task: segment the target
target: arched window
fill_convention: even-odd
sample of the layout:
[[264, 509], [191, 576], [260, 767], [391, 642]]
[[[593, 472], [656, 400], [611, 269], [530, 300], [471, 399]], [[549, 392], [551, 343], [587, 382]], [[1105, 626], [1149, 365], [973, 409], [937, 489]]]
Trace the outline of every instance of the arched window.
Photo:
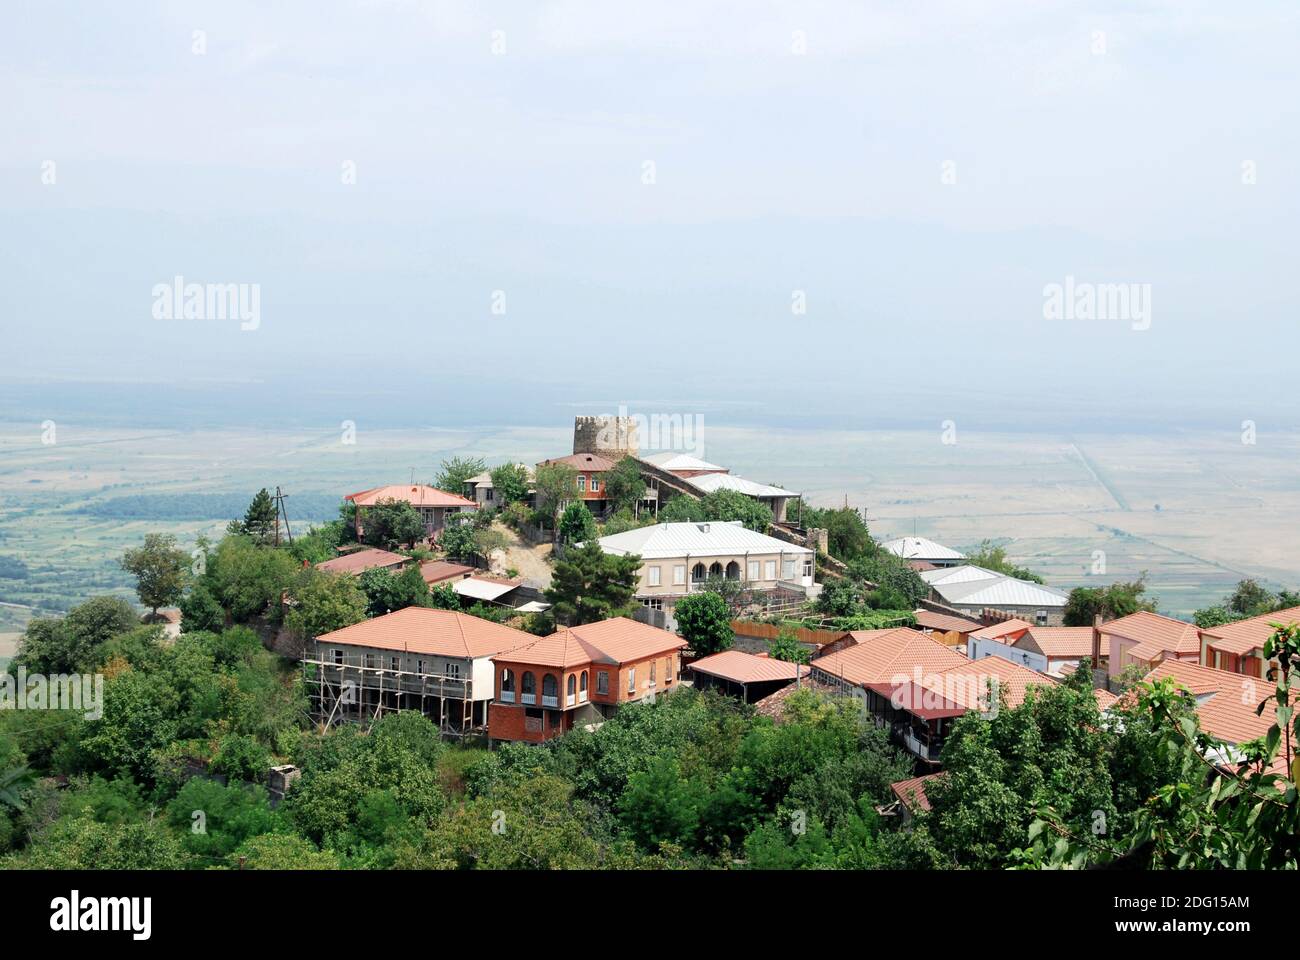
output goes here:
[[576, 696], [577, 680], [575, 675], [571, 674], [567, 677], [566, 690], [566, 705], [571, 706], [576, 703]]
[[515, 687], [514, 676], [511, 670], [507, 668], [503, 668], [501, 676], [501, 698], [503, 702], [514, 702], [515, 698]]
[[709, 568], [709, 577], [721, 577], [723, 573], [723, 568], [719, 562], [714, 562]]
[[581, 701], [586, 701], [588, 698], [588, 672], [586, 671], [581, 672], [579, 691]]
[[524, 672], [521, 679], [521, 702], [525, 704], [536, 704], [536, 689], [535, 678], [532, 672]]
[[706, 580], [706, 569], [702, 563], [697, 563], [692, 567], [691, 578], [693, 582], [700, 582]]
[[542, 702], [544, 706], [558, 706], [558, 681], [554, 675], [549, 673], [543, 676], [542, 691]]
[[735, 561], [731, 561], [726, 565], [725, 576], [727, 580], [740, 580], [740, 565]]

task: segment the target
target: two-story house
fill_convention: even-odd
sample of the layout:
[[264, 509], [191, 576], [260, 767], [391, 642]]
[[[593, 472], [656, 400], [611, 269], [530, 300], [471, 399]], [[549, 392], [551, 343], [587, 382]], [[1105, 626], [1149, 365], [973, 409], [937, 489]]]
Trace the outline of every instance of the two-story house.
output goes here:
[[389, 710], [418, 709], [437, 723], [447, 735], [481, 734], [486, 727], [493, 686], [491, 657], [536, 641], [536, 636], [460, 612], [420, 607], [408, 607], [319, 636], [308, 642], [302, 661], [310, 667], [307, 685], [316, 717], [323, 723], [377, 716]]
[[1274, 624], [1289, 625], [1300, 620], [1300, 607], [1294, 607], [1199, 630], [1200, 653], [1198, 662], [1204, 666], [1257, 678], [1266, 677], [1269, 665], [1263, 654], [1263, 646], [1275, 631]]
[[490, 706], [488, 733], [493, 741], [543, 742], [579, 726], [601, 723], [624, 703], [649, 699], [677, 688], [680, 670], [680, 651], [686, 642], [675, 634], [626, 618], [615, 618], [595, 623], [563, 628], [555, 633], [491, 657], [495, 670], [494, 702]]
[[355, 505], [355, 530], [358, 540], [363, 539], [366, 513], [378, 504], [389, 501], [403, 501], [412, 505], [419, 514], [424, 524], [426, 536], [430, 539], [436, 539], [446, 525], [448, 516], [464, 511], [477, 509], [477, 504], [466, 498], [423, 484], [398, 485], [379, 487], [346, 495], [343, 499]]

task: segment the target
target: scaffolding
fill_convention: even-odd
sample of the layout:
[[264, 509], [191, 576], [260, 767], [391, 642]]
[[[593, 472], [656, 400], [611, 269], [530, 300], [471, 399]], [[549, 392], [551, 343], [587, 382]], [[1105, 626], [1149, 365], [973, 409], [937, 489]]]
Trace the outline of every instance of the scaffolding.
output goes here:
[[[313, 718], [323, 732], [338, 722], [359, 722], [368, 728], [386, 713], [416, 709], [435, 722], [444, 736], [459, 738], [486, 735], [488, 699], [476, 702], [473, 696], [472, 659], [462, 664], [456, 663], [447, 671], [404, 669], [411, 653], [406, 648], [341, 650], [333, 643], [329, 659], [322, 657], [319, 641], [312, 640], [303, 656], [304, 683], [311, 694]], [[401, 666], [394, 668], [391, 661], [396, 658]], [[430, 667], [437, 661], [429, 654]]]

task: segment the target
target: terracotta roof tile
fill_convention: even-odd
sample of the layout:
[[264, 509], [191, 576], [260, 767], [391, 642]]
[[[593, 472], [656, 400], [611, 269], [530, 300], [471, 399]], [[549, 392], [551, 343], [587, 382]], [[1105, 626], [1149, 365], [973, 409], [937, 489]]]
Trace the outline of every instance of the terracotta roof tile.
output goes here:
[[[1092, 653], [1092, 627], [1052, 627], [1034, 626], [1029, 629], [1025, 635], [1015, 642], [1016, 647], [1035, 648], [1044, 655], [1050, 658], [1081, 657], [1090, 657]], [[1100, 652], [1103, 657], [1109, 657], [1109, 636], [1103, 633], [1101, 637]]]
[[891, 683], [900, 677], [911, 677], [918, 669], [922, 674], [935, 673], [966, 663], [966, 658], [928, 636], [908, 627], [865, 631], [851, 631], [855, 644], [816, 658], [810, 663], [814, 670], [860, 685], [872, 683]]
[[392, 484], [345, 495], [344, 499], [352, 502], [359, 506], [372, 506], [383, 500], [395, 500], [408, 502], [417, 507], [458, 507], [470, 509], [477, 509], [476, 503], [461, 496], [443, 491], [428, 485], [416, 484]]
[[944, 772], [936, 772], [890, 784], [890, 788], [899, 801], [913, 811], [919, 810], [928, 812], [931, 808], [926, 792], [926, 785], [933, 782], [936, 778], [944, 776]]
[[630, 662], [684, 647], [687, 642], [675, 634], [628, 618], [619, 617], [593, 623], [563, 628], [546, 637], [532, 639], [526, 646], [510, 651], [509, 658], [512, 662], [561, 667], [590, 662], [617, 664]]
[[1262, 647], [1274, 631], [1273, 624], [1288, 625], [1300, 620], [1300, 607], [1294, 607], [1206, 629], [1200, 632], [1216, 650], [1234, 654], [1245, 654]]
[[316, 569], [334, 573], [358, 573], [374, 568], [382, 568], [399, 566], [407, 562], [408, 558], [403, 555], [380, 549], [365, 549], [346, 554], [315, 564]]
[[523, 646], [535, 640], [533, 635], [461, 612], [419, 607], [407, 607], [388, 614], [352, 625], [317, 637], [318, 642], [326, 644], [342, 644], [464, 658], [474, 658], [487, 656]]
[[1135, 659], [1152, 662], [1161, 658], [1167, 652], [1178, 654], [1200, 654], [1200, 642], [1197, 628], [1192, 624], [1147, 611], [1140, 611], [1131, 615], [1102, 624], [1103, 643], [1109, 637], [1116, 636], [1136, 642], [1137, 646], [1129, 650], [1128, 654]]
[[[761, 657], [735, 649], [724, 651], [701, 659], [691, 664], [691, 670], [739, 683], [747, 683], [784, 680], [793, 681], [796, 676], [795, 664], [769, 657]], [[807, 676], [811, 669], [806, 665], [801, 665], [798, 672], [800, 676]]]

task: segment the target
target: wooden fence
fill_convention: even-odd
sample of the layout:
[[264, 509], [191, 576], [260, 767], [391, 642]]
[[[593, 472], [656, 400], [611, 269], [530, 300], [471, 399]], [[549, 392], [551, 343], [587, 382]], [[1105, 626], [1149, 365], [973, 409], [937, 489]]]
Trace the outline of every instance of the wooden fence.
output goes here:
[[785, 626], [741, 620], [732, 620], [731, 626], [734, 633], [739, 636], [765, 640], [774, 640], [783, 632], [793, 632], [800, 642], [820, 647], [840, 639], [848, 631], [840, 630], [828, 630]]

